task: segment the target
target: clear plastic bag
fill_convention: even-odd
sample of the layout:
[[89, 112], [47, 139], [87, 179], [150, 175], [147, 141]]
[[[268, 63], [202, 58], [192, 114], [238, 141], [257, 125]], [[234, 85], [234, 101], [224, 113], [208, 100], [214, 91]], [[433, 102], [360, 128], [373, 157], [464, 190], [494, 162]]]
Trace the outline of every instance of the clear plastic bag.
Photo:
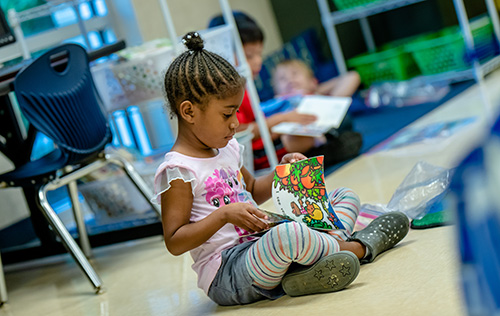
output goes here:
[[449, 189], [449, 186], [454, 169], [448, 169], [432, 165], [423, 161], [421, 161], [416, 164], [398, 187], [387, 205], [379, 204], [372, 205], [368, 204], [363, 205], [363, 210], [369, 212], [382, 212], [399, 211], [405, 213], [410, 219], [419, 219], [423, 217], [435, 203], [439, 202]]
[[450, 87], [448, 84], [439, 82], [431, 83], [420, 80], [407, 80], [409, 81], [385, 82], [371, 85], [366, 98], [366, 105], [373, 108], [384, 106], [397, 107], [412, 106], [428, 102], [434, 102], [438, 101], [446, 95], [450, 91]]

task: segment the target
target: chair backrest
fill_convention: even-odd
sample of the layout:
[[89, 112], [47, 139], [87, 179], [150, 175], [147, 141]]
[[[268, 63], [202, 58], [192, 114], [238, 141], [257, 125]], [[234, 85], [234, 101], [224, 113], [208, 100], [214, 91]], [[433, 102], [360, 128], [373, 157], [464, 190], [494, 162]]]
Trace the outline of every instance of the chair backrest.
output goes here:
[[76, 44], [64, 44], [48, 51], [40, 56], [29, 65], [18, 73], [13, 83], [16, 96], [21, 110], [29, 122], [39, 131], [51, 138], [67, 156], [68, 164], [74, 164], [102, 150], [111, 138], [110, 130], [106, 117], [102, 111], [99, 98], [90, 71], [87, 53], [84, 48]]

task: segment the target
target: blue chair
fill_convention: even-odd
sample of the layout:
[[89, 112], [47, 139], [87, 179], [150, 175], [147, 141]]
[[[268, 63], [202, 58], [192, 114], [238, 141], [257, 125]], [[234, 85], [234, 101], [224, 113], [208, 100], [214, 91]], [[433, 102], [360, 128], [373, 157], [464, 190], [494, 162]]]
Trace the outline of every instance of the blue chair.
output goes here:
[[[12, 171], [0, 175], [0, 187], [20, 187], [36, 191], [36, 199], [38, 210], [31, 208], [31, 212], [41, 211], [49, 225], [86, 275], [98, 293], [103, 283], [87, 259], [91, 251], [79, 202], [76, 180], [111, 163], [121, 168], [128, 176], [154, 209], [160, 216], [160, 208], [150, 201], [153, 195], [152, 190], [129, 162], [117, 155], [105, 153], [104, 148], [111, 140], [111, 133], [106, 116], [102, 110], [101, 103], [89, 67], [88, 57], [84, 48], [76, 44], [65, 44], [50, 50], [39, 57], [18, 73], [13, 84], [14, 90], [20, 110], [32, 127], [54, 141], [56, 149], [42, 158], [19, 165]], [[81, 249], [68, 231], [47, 200], [47, 192], [67, 185], [72, 203]]]

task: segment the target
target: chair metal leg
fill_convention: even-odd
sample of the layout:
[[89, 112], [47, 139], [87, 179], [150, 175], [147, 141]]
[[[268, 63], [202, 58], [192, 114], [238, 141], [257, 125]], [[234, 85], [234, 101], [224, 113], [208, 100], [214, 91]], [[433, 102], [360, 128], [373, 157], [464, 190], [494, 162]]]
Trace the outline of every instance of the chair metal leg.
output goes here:
[[81, 205], [79, 200], [78, 193], [77, 185], [76, 181], [72, 181], [68, 183], [68, 188], [70, 197], [72, 204], [72, 208], [77, 228], [79, 236], [80, 246], [84, 254], [89, 258], [92, 254], [92, 252], [84, 220], [83, 213], [81, 209]]
[[[77, 186], [75, 181], [83, 176], [101, 168], [110, 163], [112, 163], [122, 168], [161, 219], [161, 211], [159, 206], [151, 202], [153, 195], [153, 191], [136, 170], [134, 166], [123, 158], [117, 155], [107, 154], [104, 159], [100, 159], [89, 165], [71, 172], [60, 178], [41, 187], [38, 193], [38, 199], [45, 217], [55, 232], [61, 239], [66, 248], [86, 275], [98, 294], [101, 291], [102, 281], [88, 260], [84, 253], [90, 254], [91, 249], [88, 240], [78, 198]], [[75, 216], [84, 252], [77, 244], [51, 206], [48, 202], [46, 192], [65, 185], [68, 185], [72, 202], [74, 207]], [[84, 238], [88, 244], [85, 244]]]
[[47, 200], [46, 191], [46, 187], [45, 185], [40, 188], [38, 196], [44, 214], [49, 223], [60, 238], [68, 251], [72, 256], [91, 282], [95, 289], [96, 293], [100, 293], [102, 284], [102, 281], [78, 245], [68, 231]]
[[0, 306], [4, 304], [8, 299], [7, 292], [4, 275], [2, 262], [1, 259], [1, 255], [0, 258]]
[[107, 161], [112, 163], [123, 168], [128, 176], [151, 206], [158, 214], [158, 215], [161, 220], [161, 211], [160, 206], [150, 201], [154, 195], [152, 190], [130, 162], [119, 156], [114, 154], [106, 154], [105, 158]]

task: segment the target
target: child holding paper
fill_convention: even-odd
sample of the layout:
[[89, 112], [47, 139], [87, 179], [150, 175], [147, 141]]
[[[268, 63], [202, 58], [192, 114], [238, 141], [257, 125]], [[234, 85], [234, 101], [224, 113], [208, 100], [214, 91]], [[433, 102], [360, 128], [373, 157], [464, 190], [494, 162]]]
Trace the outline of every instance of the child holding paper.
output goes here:
[[350, 71], [343, 75], [331, 79], [325, 82], [321, 83], [316, 79], [312, 70], [302, 61], [298, 59], [288, 59], [279, 63], [275, 68], [272, 79], [273, 88], [276, 96], [283, 97], [294, 95], [303, 95], [314, 94], [344, 97], [351, 97], [356, 91], [360, 84], [360, 77], [358, 73], [354, 71]]
[[[344, 188], [338, 189], [329, 195], [329, 203], [336, 211], [346, 230], [340, 234], [328, 234], [313, 230], [298, 222], [287, 222], [273, 227], [261, 237], [248, 236], [249, 232], [258, 232], [268, 228], [267, 216], [256, 207], [271, 197], [272, 173], [255, 179], [242, 164], [242, 148], [233, 137], [239, 124], [236, 114], [243, 99], [245, 80], [228, 62], [219, 56], [203, 49], [203, 42], [197, 32], [185, 34], [183, 41], [188, 49], [172, 62], [165, 75], [165, 92], [171, 111], [178, 119], [178, 136], [172, 150], [165, 155], [164, 162], [158, 167], [155, 177], [155, 201], [161, 204], [164, 239], [169, 252], [177, 256], [189, 251], [194, 261], [193, 268], [198, 275], [198, 284], [212, 300], [221, 305], [244, 304], [267, 298], [274, 299], [286, 294], [293, 296], [336, 291], [343, 289], [355, 280], [359, 271], [359, 259], [370, 262], [380, 253], [396, 245], [407, 234], [409, 225], [407, 217], [401, 213], [389, 213], [376, 219], [362, 231], [351, 234], [360, 206], [359, 198], [353, 191]], [[280, 162], [289, 163], [306, 158], [301, 153], [286, 154]], [[293, 271], [288, 271], [292, 262], [300, 265]]]
[[[324, 95], [340, 97], [351, 97], [360, 85], [360, 78], [357, 72], [353, 71], [320, 84], [314, 76], [313, 72], [303, 61], [296, 59], [289, 59], [281, 62], [275, 68], [272, 79], [273, 86], [276, 96], [283, 98], [294, 98], [306, 95]], [[362, 138], [360, 134], [352, 131], [352, 123], [347, 115], [341, 126], [337, 129], [325, 134], [326, 141], [320, 146], [308, 146], [304, 140], [300, 143], [296, 142], [297, 136], [283, 134], [281, 138], [286, 147], [292, 151], [304, 152], [307, 156], [325, 155], [325, 165], [328, 166], [333, 164], [353, 157], [358, 154], [362, 144]], [[304, 151], [304, 145], [310, 147]], [[308, 143], [312, 143], [311, 139]]]

